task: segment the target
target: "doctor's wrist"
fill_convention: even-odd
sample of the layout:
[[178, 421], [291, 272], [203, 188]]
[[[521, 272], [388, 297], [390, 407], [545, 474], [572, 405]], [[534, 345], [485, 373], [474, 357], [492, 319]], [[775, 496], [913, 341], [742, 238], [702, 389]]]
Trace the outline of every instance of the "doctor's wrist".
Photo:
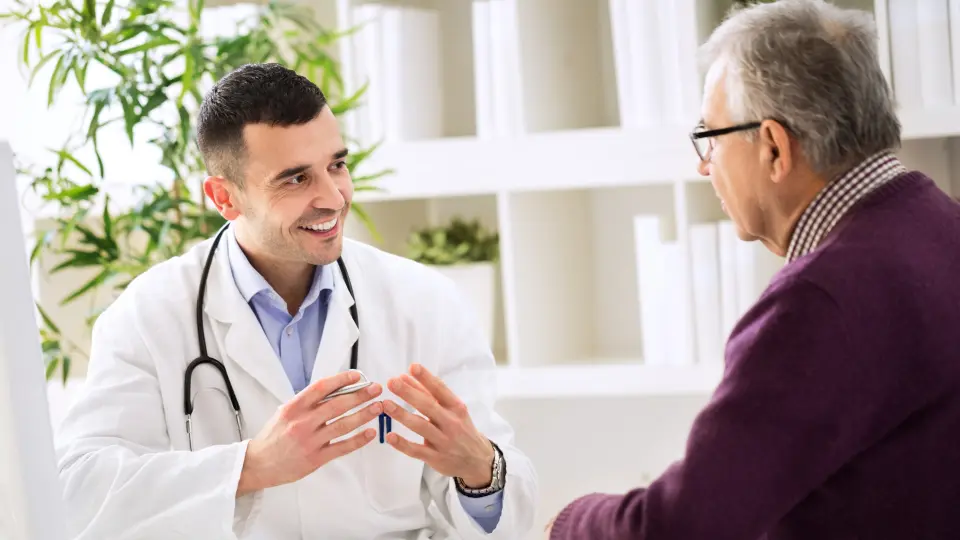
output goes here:
[[495, 450], [492, 442], [487, 441], [482, 453], [475, 462], [471, 471], [458, 477], [466, 487], [474, 489], [484, 488], [491, 484], [493, 477], [493, 466], [495, 455]]
[[483, 497], [500, 491], [504, 488], [506, 479], [506, 462], [502, 452], [498, 446], [491, 441], [491, 445], [493, 450], [493, 457], [487, 464], [482, 480], [479, 472], [477, 478], [465, 477], [455, 477], [456, 488], [458, 492], [469, 497]]
[[258, 463], [256, 450], [252, 447], [253, 441], [251, 441], [247, 447], [238, 483], [236, 496], [238, 498], [265, 489], [270, 486], [265, 485], [261, 471]]

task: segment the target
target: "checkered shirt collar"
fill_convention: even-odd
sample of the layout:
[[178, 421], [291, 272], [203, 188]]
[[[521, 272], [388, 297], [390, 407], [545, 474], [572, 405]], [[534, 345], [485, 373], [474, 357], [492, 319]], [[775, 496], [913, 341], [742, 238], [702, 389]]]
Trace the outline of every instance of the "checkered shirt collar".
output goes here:
[[897, 157], [890, 152], [886, 151], [873, 155], [836, 179], [821, 190], [803, 213], [798, 221], [790, 240], [786, 258], [787, 263], [813, 251], [822, 240], [853, 205], [876, 188], [907, 171]]

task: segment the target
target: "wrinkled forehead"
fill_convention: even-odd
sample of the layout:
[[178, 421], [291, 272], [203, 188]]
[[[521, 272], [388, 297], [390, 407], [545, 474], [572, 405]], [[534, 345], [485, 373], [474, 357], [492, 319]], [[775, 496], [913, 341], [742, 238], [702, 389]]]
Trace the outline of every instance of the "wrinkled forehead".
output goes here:
[[728, 71], [726, 63], [722, 60], [718, 59], [711, 64], [705, 77], [704, 90], [701, 107], [701, 118], [708, 129], [714, 129], [726, 126], [729, 122], [729, 102], [727, 98], [726, 80]]

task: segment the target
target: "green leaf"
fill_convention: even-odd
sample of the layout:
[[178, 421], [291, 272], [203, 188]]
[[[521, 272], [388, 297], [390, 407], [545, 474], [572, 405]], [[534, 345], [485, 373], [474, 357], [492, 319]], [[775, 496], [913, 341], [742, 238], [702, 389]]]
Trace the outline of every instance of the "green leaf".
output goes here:
[[370, 216], [363, 207], [359, 203], [355, 203], [350, 207], [351, 214], [355, 215], [368, 229], [375, 242], [382, 243], [383, 239]]
[[64, 56], [61, 54], [58, 59], [53, 72], [51, 76], [48, 88], [47, 103], [48, 107], [51, 107], [60, 88], [58, 81], [62, 70], [63, 70]]
[[105, 262], [100, 252], [96, 251], [83, 251], [71, 249], [64, 252], [74, 255], [73, 256], [57, 265], [49, 271], [52, 274], [67, 268], [84, 268], [88, 267], [99, 266]]
[[48, 230], [38, 236], [30, 255], [29, 261], [31, 265], [36, 261], [40, 254], [49, 244], [54, 234], [54, 230]]
[[65, 385], [67, 382], [71, 369], [71, 357], [64, 355], [61, 359], [62, 364], [61, 365], [62, 379], [62, 383]]
[[102, 219], [104, 231], [104, 236], [108, 238], [112, 238], [113, 234], [113, 224], [111, 215], [109, 211], [109, 194], [105, 198], [103, 205]]
[[132, 148], [134, 144], [134, 128], [137, 122], [137, 117], [135, 113], [133, 105], [127, 97], [123, 96], [119, 96], [119, 100], [122, 108], [125, 125], [125, 131]]
[[68, 203], [73, 201], [86, 200], [100, 192], [99, 189], [95, 186], [91, 184], [79, 185], [59, 192], [57, 198], [62, 201]]
[[[83, 171], [89, 176], [93, 176], [92, 172], [69, 152], [65, 150], [61, 150], [57, 152], [59, 158], [62, 160], [68, 161], [76, 166]], [[94, 193], [96, 192], [96, 188], [94, 188]], [[89, 187], [94, 187], [92, 186], [86, 186]]]
[[45, 377], [47, 380], [51, 379], [59, 364], [59, 357], [52, 357], [47, 363], [45, 370]]
[[85, 87], [86, 75], [87, 69], [89, 65], [89, 61], [85, 61], [81, 66], [76, 66], [73, 70], [74, 76], [75, 74], [75, 79], [82, 93], [85, 93]]
[[36, 76], [39, 72], [48, 62], [54, 58], [62, 55], [62, 51], [58, 49], [51, 52], [41, 57], [40, 61], [35, 65], [31, 71], [28, 81], [28, 87], [32, 85], [34, 81]]
[[151, 95], [146, 104], [142, 107], [140, 114], [141, 117], [146, 117], [158, 107], [167, 101], [167, 97], [162, 89], [158, 89], [153, 95]]
[[[30, 65], [30, 57], [31, 39], [34, 35], [30, 31], [40, 28], [36, 23], [31, 23], [27, 30], [24, 34], [24, 39], [22, 49], [22, 56], [21, 60], [24, 65]], [[39, 52], [39, 46], [38, 49]]]
[[53, 332], [59, 334], [61, 330], [54, 324], [52, 320], [43, 308], [37, 302], [36, 306], [44, 324], [48, 328]]
[[108, 1], [101, 16], [101, 26], [107, 26], [111, 19], [113, 8], [114, 8], [115, 0], [108, 0]]
[[89, 211], [89, 207], [81, 207], [74, 212], [66, 222], [61, 230], [60, 243], [62, 245], [67, 243], [69, 237], [72, 235], [78, 224], [83, 222], [86, 218], [86, 216]]
[[119, 58], [125, 56], [155, 49], [164, 46], [178, 43], [179, 42], [163, 35], [157, 35], [157, 36], [140, 45], [118, 51], [114, 55]]
[[68, 295], [67, 297], [60, 301], [60, 305], [67, 305], [96, 287], [100, 286], [108, 279], [114, 275], [113, 270], [109, 268], [105, 268], [94, 277]]

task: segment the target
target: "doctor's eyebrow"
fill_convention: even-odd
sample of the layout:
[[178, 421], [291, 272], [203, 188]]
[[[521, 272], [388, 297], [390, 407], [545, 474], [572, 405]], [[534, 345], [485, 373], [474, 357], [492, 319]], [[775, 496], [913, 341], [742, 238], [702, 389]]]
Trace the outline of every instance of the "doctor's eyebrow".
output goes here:
[[271, 182], [277, 182], [307, 171], [312, 168], [310, 165], [300, 165], [292, 167], [283, 170], [276, 174], [271, 180]]
[[333, 154], [333, 161], [335, 161], [343, 159], [349, 154], [349, 150], [345, 147]]

